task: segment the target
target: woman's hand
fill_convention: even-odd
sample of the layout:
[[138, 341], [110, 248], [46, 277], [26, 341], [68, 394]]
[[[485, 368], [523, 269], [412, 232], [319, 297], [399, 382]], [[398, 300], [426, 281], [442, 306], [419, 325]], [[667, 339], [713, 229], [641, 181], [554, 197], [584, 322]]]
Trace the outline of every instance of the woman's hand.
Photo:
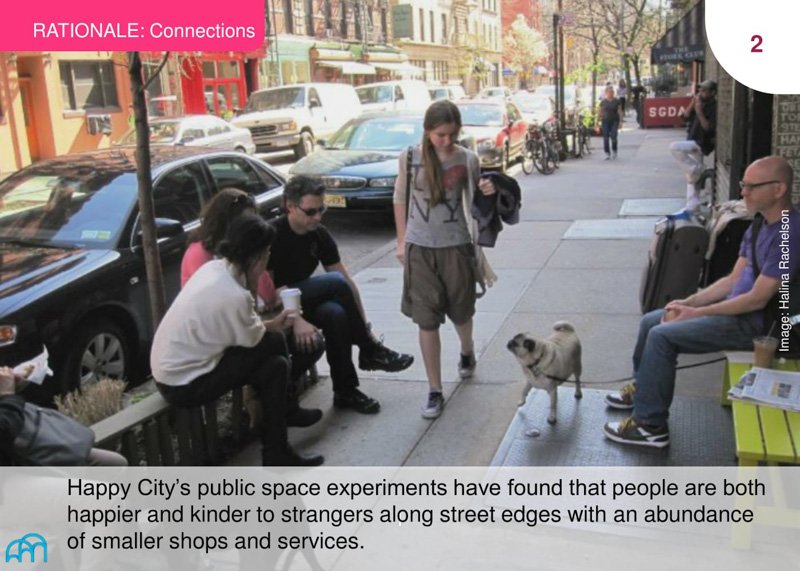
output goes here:
[[0, 396], [11, 395], [15, 393], [15, 376], [13, 370], [9, 367], [0, 367]]
[[480, 178], [478, 183], [478, 187], [482, 193], [486, 196], [490, 196], [496, 194], [496, 189], [493, 183], [490, 178], [485, 177]]
[[267, 320], [263, 320], [263, 324], [268, 331], [282, 332], [285, 329], [292, 325], [293, 320], [296, 318], [296, 312], [291, 310], [283, 309], [278, 315], [271, 319]]
[[396, 256], [400, 263], [404, 265], [405, 263], [405, 245], [404, 241], [398, 240], [396, 248]]
[[310, 353], [317, 347], [320, 333], [316, 327], [301, 317], [297, 316], [294, 320], [292, 327], [295, 343], [302, 353]]

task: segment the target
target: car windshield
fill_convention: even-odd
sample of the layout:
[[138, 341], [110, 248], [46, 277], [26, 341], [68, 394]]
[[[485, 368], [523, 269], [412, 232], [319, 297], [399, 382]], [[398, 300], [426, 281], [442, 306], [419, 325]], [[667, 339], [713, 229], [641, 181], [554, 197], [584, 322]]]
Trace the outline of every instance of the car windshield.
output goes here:
[[493, 105], [459, 105], [463, 125], [480, 126], [503, 126], [503, 112], [500, 107]]
[[274, 110], [290, 108], [300, 108], [304, 106], [305, 102], [305, 89], [301, 87], [289, 87], [253, 93], [248, 100], [245, 110], [248, 112]]
[[430, 92], [431, 98], [435, 100], [435, 99], [446, 98], [448, 97], [447, 90], [443, 88], [439, 89], [431, 89]]
[[418, 143], [422, 137], [422, 117], [399, 119], [395, 117], [383, 117], [364, 121], [356, 120], [350, 121], [337, 132], [329, 142], [327, 148], [342, 150], [377, 150], [398, 151]]
[[548, 97], [536, 97], [529, 96], [525, 97], [520, 97], [513, 99], [522, 112], [528, 113], [545, 112], [552, 112], [552, 105]]
[[392, 103], [393, 86], [384, 85], [382, 86], [374, 86], [358, 88], [356, 91], [362, 104], [379, 103]]
[[69, 164], [54, 166], [30, 167], [4, 180], [0, 185], [0, 241], [17, 241], [47, 246], [68, 247], [109, 248], [115, 244], [131, 211], [135, 206], [137, 195], [136, 173], [97, 168], [92, 170]]

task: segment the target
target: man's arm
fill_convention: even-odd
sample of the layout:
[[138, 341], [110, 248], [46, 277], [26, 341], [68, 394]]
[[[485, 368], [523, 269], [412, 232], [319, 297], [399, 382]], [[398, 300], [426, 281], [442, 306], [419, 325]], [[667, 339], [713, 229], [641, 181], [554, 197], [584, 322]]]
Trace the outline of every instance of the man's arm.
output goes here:
[[756, 311], [762, 310], [777, 292], [780, 285], [779, 280], [762, 275], [759, 275], [750, 291], [735, 297], [697, 308], [686, 306], [679, 307], [677, 318], [684, 319], [703, 316], [724, 315], [734, 316]]
[[694, 110], [696, 114], [701, 126], [704, 131], [709, 131], [712, 127], [710, 120], [705, 115], [703, 111], [703, 102], [698, 96], [694, 103]]
[[354, 281], [350, 275], [347, 269], [341, 261], [331, 265], [324, 266], [327, 272], [340, 272], [349, 285], [352, 292], [358, 309], [365, 323], [368, 321], [363, 306], [358, 289]]

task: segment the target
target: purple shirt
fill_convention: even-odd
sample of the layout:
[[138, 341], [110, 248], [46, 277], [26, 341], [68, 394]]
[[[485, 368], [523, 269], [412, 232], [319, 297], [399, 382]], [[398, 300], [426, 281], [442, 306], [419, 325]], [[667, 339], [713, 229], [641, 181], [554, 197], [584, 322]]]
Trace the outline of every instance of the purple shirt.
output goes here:
[[[756, 246], [756, 255], [760, 273], [766, 276], [781, 281], [786, 275], [791, 279], [800, 269], [800, 212], [793, 208], [775, 222], [771, 224], [763, 224], [758, 234]], [[727, 299], [741, 295], [751, 290], [756, 278], [751, 259], [751, 253], [752, 227], [746, 231], [740, 246], [739, 256], [747, 258], [748, 263]], [[762, 311], [748, 314], [757, 324], [761, 325], [763, 321]]]

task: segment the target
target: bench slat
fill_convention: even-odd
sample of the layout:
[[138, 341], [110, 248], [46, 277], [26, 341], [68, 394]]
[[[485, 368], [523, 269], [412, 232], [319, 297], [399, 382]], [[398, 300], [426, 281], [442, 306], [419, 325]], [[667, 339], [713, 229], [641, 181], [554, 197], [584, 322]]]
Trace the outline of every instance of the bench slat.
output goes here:
[[779, 409], [771, 407], [759, 406], [758, 408], [766, 452], [766, 457], [769, 463], [782, 462], [794, 463], [796, 459], [789, 435], [785, 412]]
[[741, 464], [743, 460], [747, 463], [766, 461], [766, 454], [764, 449], [758, 415], [757, 407], [740, 401], [732, 401], [734, 428], [737, 454]]

